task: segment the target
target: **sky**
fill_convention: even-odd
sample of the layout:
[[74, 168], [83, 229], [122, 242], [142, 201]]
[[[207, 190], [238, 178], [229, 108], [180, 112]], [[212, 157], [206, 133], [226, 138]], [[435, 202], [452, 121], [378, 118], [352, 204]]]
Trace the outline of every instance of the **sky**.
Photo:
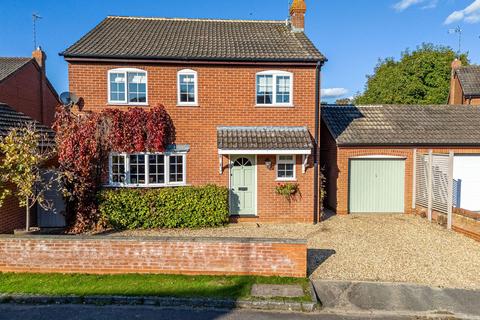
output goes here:
[[[372, 74], [379, 59], [390, 57], [398, 58], [405, 49], [414, 49], [423, 42], [446, 45], [458, 50], [458, 34], [448, 32], [458, 26], [462, 31], [462, 51], [468, 52], [472, 63], [480, 64], [480, 0], [306, 0], [308, 8], [306, 19], [306, 33], [316, 46], [329, 60], [324, 67], [322, 75], [322, 87], [323, 99], [332, 102], [339, 98], [348, 98], [364, 90], [367, 75]], [[81, 1], [67, 0], [58, 1], [48, 0], [0, 0], [0, 19], [2, 23], [0, 35], [0, 56], [30, 56], [33, 49], [32, 13], [37, 13], [42, 17], [37, 24], [37, 40], [47, 54], [47, 75], [59, 93], [68, 90], [67, 63], [58, 54], [76, 41], [108, 15], [238, 19], [281, 20], [288, 18], [288, 0], [185, 0], [179, 1], [157, 0], [85, 0]]]

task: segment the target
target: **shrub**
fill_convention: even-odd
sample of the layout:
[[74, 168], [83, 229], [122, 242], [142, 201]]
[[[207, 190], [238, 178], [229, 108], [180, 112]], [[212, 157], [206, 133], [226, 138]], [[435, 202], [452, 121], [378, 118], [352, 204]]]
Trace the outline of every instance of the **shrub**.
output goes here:
[[119, 230], [130, 229], [173, 228], [192, 228], [213, 227], [225, 225], [229, 221], [228, 188], [211, 185], [201, 187], [188, 187], [153, 189], [144, 190], [136, 189], [110, 189], [99, 192], [99, 210], [103, 220], [111, 227]]

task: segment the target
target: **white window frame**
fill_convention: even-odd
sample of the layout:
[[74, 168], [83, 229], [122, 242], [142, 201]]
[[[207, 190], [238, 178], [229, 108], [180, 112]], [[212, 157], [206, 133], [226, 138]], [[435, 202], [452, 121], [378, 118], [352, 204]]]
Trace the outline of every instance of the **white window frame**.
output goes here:
[[[182, 69], [184, 70], [180, 70], [177, 74], [177, 105], [180, 106], [199, 106], [198, 97], [198, 74], [196, 71], [189, 69]], [[194, 102], [182, 102], [181, 99], [181, 88], [180, 77], [183, 75], [187, 75], [194, 76]]]
[[[144, 106], [148, 105], [148, 72], [145, 70], [134, 68], [117, 68], [108, 70], [107, 78], [108, 84], [108, 104], [115, 105]], [[128, 102], [128, 73], [145, 73], [146, 81], [146, 102]], [[111, 100], [111, 88], [110, 75], [113, 73], [120, 73], [124, 74], [125, 78], [125, 98], [123, 101]]]
[[[296, 155], [277, 155], [276, 160], [276, 181], [297, 181], [296, 174]], [[278, 176], [279, 170], [278, 166], [280, 165], [278, 164], [293, 164], [293, 177], [289, 177], [287, 178]], [[292, 158], [292, 160], [282, 160], [279, 158], [283, 156], [291, 156]]]
[[[186, 186], [187, 176], [187, 171], [186, 162], [187, 154], [186, 152], [166, 153], [116, 153], [114, 152], [109, 154], [109, 179], [108, 186], [113, 187], [136, 188], [148, 188], [171, 187]], [[158, 183], [149, 183], [149, 167], [148, 156], [151, 155], [163, 155], [165, 158], [164, 164], [165, 166], [165, 183], [160, 184]], [[130, 155], [144, 155], [146, 160], [145, 165], [145, 184], [130, 184]], [[113, 183], [112, 160], [113, 156], [117, 156], [124, 157], [125, 163], [125, 183]], [[182, 156], [183, 174], [183, 181], [179, 182], [174, 182], [170, 183], [170, 156]]]
[[[293, 73], [285, 71], [272, 70], [268, 71], [264, 71], [256, 73], [255, 78], [255, 107], [293, 107], [293, 101], [294, 95], [293, 97], [294, 87], [294, 78]], [[273, 76], [273, 89], [272, 104], [259, 104], [257, 99], [258, 95], [258, 76]], [[290, 103], [277, 103], [277, 76], [290, 76]]]

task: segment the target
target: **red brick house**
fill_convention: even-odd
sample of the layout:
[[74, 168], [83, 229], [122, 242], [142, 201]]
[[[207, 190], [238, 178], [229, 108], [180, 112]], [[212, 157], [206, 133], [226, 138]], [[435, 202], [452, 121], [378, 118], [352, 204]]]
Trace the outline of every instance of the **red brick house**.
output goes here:
[[[379, 105], [377, 106], [326, 106], [322, 107], [321, 150], [321, 165], [325, 172], [327, 184], [326, 188], [327, 194], [325, 205], [339, 214], [360, 213], [412, 213], [416, 208], [415, 193], [415, 162], [416, 154], [427, 154], [430, 150], [435, 154], [448, 154], [452, 152], [455, 156], [455, 163], [466, 157], [475, 160], [480, 153], [480, 106], [460, 106], [442, 105], [432, 106], [410, 105]], [[476, 161], [475, 170], [480, 170], [480, 161]], [[472, 188], [478, 190], [479, 184]]]
[[462, 66], [462, 62], [459, 60], [455, 60], [452, 64], [452, 72], [451, 85], [448, 104], [459, 105], [480, 105], [480, 66]]
[[[83, 111], [100, 111], [106, 108], [126, 109], [130, 107], [148, 108], [163, 104], [172, 118], [176, 129], [176, 145], [171, 146], [165, 154], [111, 154], [109, 166], [110, 174], [108, 185], [115, 187], [171, 187], [189, 185], [217, 184], [229, 187], [232, 219], [236, 221], [269, 222], [314, 222], [319, 217], [319, 182], [318, 152], [320, 109], [320, 70], [326, 60], [304, 33], [306, 7], [303, 0], [294, 0], [289, 21], [263, 21], [118, 17], [108, 17], [62, 54], [68, 63], [70, 90], [83, 99]], [[298, 183], [300, 192], [296, 200], [291, 203], [274, 193], [278, 183]]]
[[[50, 129], [55, 113], [55, 109], [59, 103], [58, 96], [55, 90], [46, 77], [45, 68], [46, 55], [40, 48], [32, 53], [32, 58], [6, 57], [0, 57], [0, 136], [5, 136], [12, 128], [22, 126], [29, 122], [36, 123], [36, 127], [43, 132], [48, 131], [54, 133]], [[0, 233], [9, 233], [16, 229], [20, 229], [25, 227], [25, 210], [19, 207], [16, 199], [12, 197], [8, 197], [3, 205], [0, 209]], [[34, 209], [31, 215], [35, 215]]]
[[39, 48], [32, 53], [32, 58], [24, 57], [0, 57], [0, 102], [7, 104], [16, 111], [21, 112], [43, 124], [50, 126], [53, 121], [55, 113], [55, 109], [59, 103], [58, 95], [54, 88], [46, 77], [46, 54]]

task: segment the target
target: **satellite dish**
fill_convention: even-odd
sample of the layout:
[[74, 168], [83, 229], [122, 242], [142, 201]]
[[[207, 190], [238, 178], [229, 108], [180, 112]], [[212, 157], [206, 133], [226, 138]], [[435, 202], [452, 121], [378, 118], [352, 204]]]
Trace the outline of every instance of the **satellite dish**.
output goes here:
[[79, 99], [74, 93], [70, 92], [64, 92], [60, 95], [60, 99], [63, 105], [66, 106], [70, 107], [78, 103]]

